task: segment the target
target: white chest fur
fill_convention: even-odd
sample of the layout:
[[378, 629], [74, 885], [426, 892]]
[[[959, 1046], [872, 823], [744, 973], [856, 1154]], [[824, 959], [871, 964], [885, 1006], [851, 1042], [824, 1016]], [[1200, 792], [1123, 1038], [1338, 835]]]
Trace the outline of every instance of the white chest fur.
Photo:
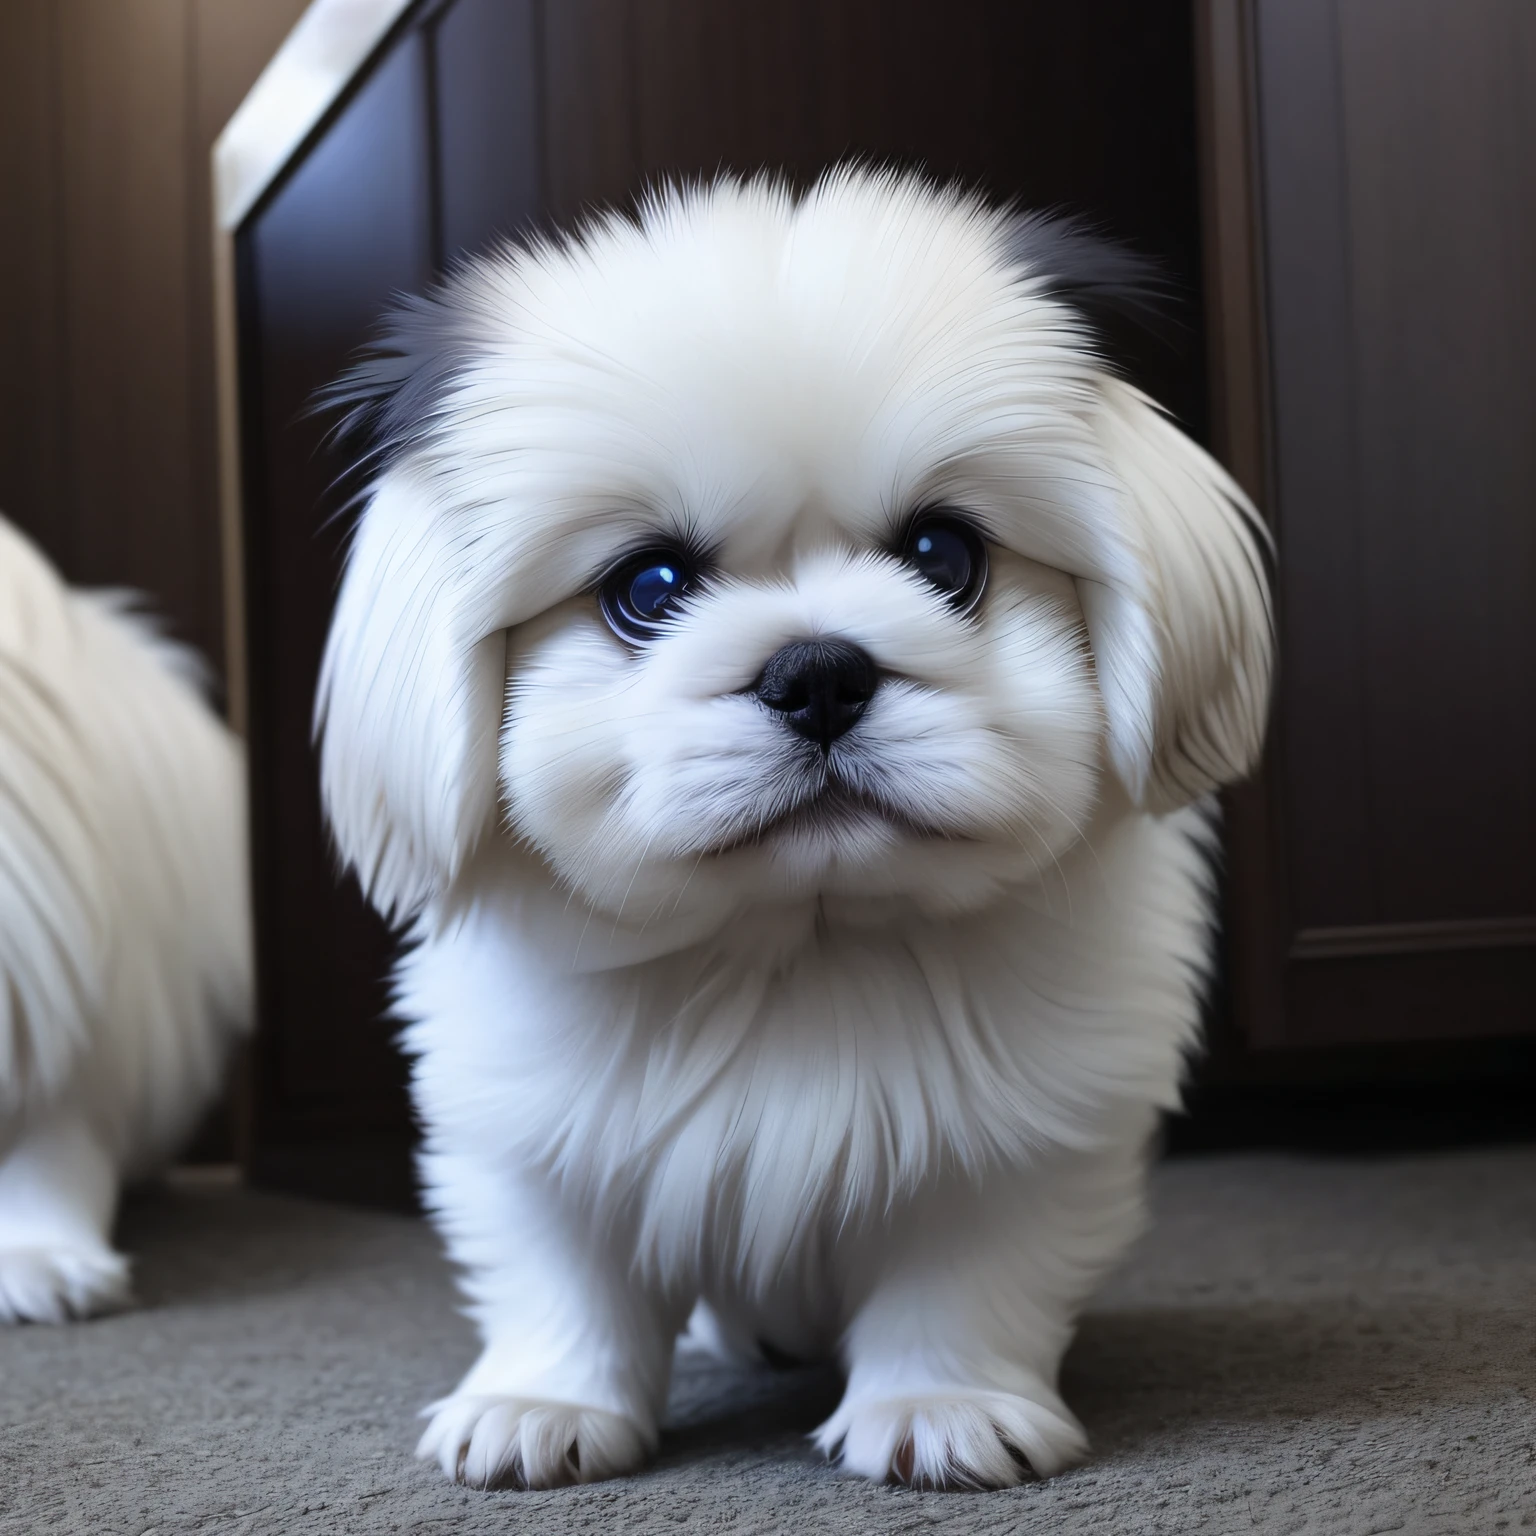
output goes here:
[[546, 1175], [572, 1208], [630, 1233], [636, 1265], [687, 1285], [704, 1268], [731, 1270], [748, 1288], [769, 1282], [812, 1231], [856, 1225], [915, 1192], [943, 1168], [978, 1174], [990, 1164], [1024, 1164], [1050, 1148], [1094, 1146], [1114, 1137], [1126, 1105], [1175, 1104], [1182, 1059], [1197, 1026], [1197, 983], [1206, 961], [1209, 902], [1202, 814], [1191, 811], [1160, 820], [1128, 814], [1064, 860], [1057, 879], [980, 914], [941, 921], [901, 909], [801, 907], [745, 914], [723, 933], [669, 951], [667, 935], [620, 935], [514, 878], [421, 941], [401, 965], [399, 988], [419, 1107], [433, 1144]]

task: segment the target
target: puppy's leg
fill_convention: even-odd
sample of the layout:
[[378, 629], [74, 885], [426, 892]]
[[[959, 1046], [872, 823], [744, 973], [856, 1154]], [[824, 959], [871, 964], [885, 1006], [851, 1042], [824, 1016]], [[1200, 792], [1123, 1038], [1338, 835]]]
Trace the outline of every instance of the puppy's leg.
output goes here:
[[1141, 1140], [1116, 1152], [1066, 1155], [1029, 1173], [990, 1171], [980, 1186], [946, 1187], [897, 1212], [890, 1226], [860, 1242], [849, 1266], [849, 1299], [856, 1305], [842, 1345], [849, 1378], [842, 1403], [816, 1434], [818, 1444], [850, 1470], [869, 1477], [935, 1487], [1000, 1487], [1063, 1470], [1086, 1454], [1086, 1437], [1057, 1392], [1058, 1369], [1079, 1309], [1097, 1279], [1135, 1235], [1140, 1222]]
[[436, 1152], [422, 1160], [430, 1201], [452, 1256], [466, 1271], [462, 1282], [485, 1341], [482, 1355], [452, 1395], [430, 1407], [431, 1422], [418, 1447], [419, 1457], [436, 1460], [448, 1476], [470, 1485], [542, 1488], [601, 1479], [635, 1469], [655, 1447], [669, 1381], [674, 1339], [688, 1313], [688, 1299], [668, 1301], [630, 1278], [628, 1255], [614, 1247], [613, 1234], [577, 1218], [539, 1178]]
[[78, 1113], [57, 1111], [24, 1127], [0, 1158], [0, 1322], [60, 1322], [120, 1306], [128, 1300], [128, 1272], [126, 1260], [110, 1247], [109, 1237], [118, 1191], [117, 1173], [110, 1157]]

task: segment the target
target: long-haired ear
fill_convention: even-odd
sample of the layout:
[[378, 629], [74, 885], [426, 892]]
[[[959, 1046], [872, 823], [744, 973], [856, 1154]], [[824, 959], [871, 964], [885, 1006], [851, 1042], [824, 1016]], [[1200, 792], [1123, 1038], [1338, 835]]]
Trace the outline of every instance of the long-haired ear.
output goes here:
[[[1099, 374], [1091, 425], [1096, 456], [1107, 465], [1111, 508], [1097, 507], [1092, 522], [1108, 517], [1092, 576], [1079, 572], [1078, 584], [1107, 714], [1111, 763], [1137, 803], [1152, 811], [1169, 811], [1251, 771], [1260, 752], [1267, 717], [1273, 643], [1273, 621], [1265, 562], [1269, 536], [1248, 498], [1215, 461], [1175, 427], [1153, 402], [1106, 367]], [[1071, 219], [1027, 213], [1004, 224], [1004, 256], [1036, 293], [1065, 305], [1084, 328], [1083, 339], [1108, 366], [1111, 336], [1119, 326], [1161, 330], [1171, 290], [1155, 264]]]
[[315, 708], [322, 796], [337, 849], [375, 907], [393, 922], [409, 918], [451, 881], [495, 814], [497, 799], [496, 747], [505, 664], [505, 634], [484, 632], [464, 562], [469, 558], [434, 505], [430, 483], [406, 463], [389, 470], [371, 497], [355, 534], [325, 647]]
[[1264, 558], [1268, 536], [1246, 495], [1214, 460], [1174, 426], [1153, 402], [1120, 380], [1105, 376], [1094, 427], [1114, 481], [1132, 578], [1116, 582], [1078, 581], [1108, 717], [1111, 762], [1134, 799], [1150, 811], [1169, 811], [1252, 771], [1261, 749], [1268, 709], [1273, 643], [1273, 618]]
[[505, 656], [505, 635], [488, 620], [467, 542], [418, 452], [432, 437], [445, 401], [470, 358], [472, 321], [459, 284], [413, 301], [390, 317], [379, 344], [325, 396], [324, 403], [346, 409], [341, 432], [369, 431], [374, 443], [373, 463], [385, 465], [366, 503], [352, 540], [323, 658], [313, 721], [320, 747], [321, 795], [338, 851], [376, 908], [394, 922], [409, 918], [451, 881], [496, 811], [496, 742]]

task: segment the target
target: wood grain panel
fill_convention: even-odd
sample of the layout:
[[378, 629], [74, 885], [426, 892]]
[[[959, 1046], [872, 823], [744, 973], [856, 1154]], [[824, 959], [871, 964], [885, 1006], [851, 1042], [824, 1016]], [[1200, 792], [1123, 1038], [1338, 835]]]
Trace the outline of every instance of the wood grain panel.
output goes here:
[[211, 560], [185, 557], [214, 538], [215, 523], [195, 506], [190, 412], [186, 142], [190, 98], [187, 12], [180, 0], [59, 0], [60, 122], [65, 179], [62, 217], [71, 459], [72, 576], [87, 583], [126, 584], [152, 591], [182, 635], [215, 655], [219, 647], [218, 589]]
[[72, 580], [141, 588], [180, 636], [199, 645], [218, 669], [222, 647], [209, 287], [208, 156], [213, 137], [304, 5], [300, 0], [10, 0], [0, 8], [0, 357], [0, 508], [32, 533]]
[[68, 513], [64, 411], [67, 385], [61, 352], [64, 334], [60, 274], [60, 173], [57, 109], [57, 16], [51, 0], [10, 0], [0, 7], [0, 360], [0, 513], [22, 527], [62, 566], [72, 564], [72, 530]]
[[1336, 1049], [1355, 1044], [1398, 1046], [1413, 1042], [1484, 1041], [1533, 1033], [1532, 1004], [1536, 996], [1536, 947], [1520, 946], [1444, 950], [1429, 945], [1410, 951], [1322, 960], [1294, 967], [1289, 980], [1289, 1017], [1285, 1043], [1291, 1047]]
[[[1211, 448], [1272, 524], [1274, 513], [1271, 380], [1268, 344], [1253, 16], [1249, 0], [1196, 0], [1195, 20], [1201, 166], [1204, 293], [1211, 407]], [[1230, 788], [1223, 797], [1227, 858], [1222, 874], [1223, 930], [1218, 948], [1219, 978], [1207, 1011], [1204, 1079], [1215, 1082], [1244, 1068], [1252, 1039], [1284, 1036], [1285, 1002], [1281, 983], [1291, 934], [1281, 794], [1284, 722], [1272, 704], [1263, 761], [1249, 782]]]
[[[805, 0], [748, 0], [729, 8], [682, 0], [632, 5], [635, 154], [640, 174], [677, 173], [696, 175], [724, 167], [745, 173], [786, 170], [804, 180], [844, 147], [847, 135], [829, 129], [822, 115], [825, 81], [833, 64], [817, 44], [816, 7]], [[838, 16], [847, 8], [835, 0], [827, 9]]]
[[536, 223], [543, 211], [544, 158], [540, 56], [542, 42], [539, 7], [531, 0], [459, 0], [436, 20], [429, 31], [435, 89], [438, 262], [484, 248], [494, 237], [514, 235]]
[[1254, 107], [1253, 38], [1248, 0], [1198, 0], [1195, 10], [1201, 180], [1202, 248], [1213, 449], [1265, 515], [1273, 498], [1269, 436], [1270, 401], [1262, 244], [1258, 218], [1259, 174]]
[[[1248, 215], [1262, 245], [1249, 270], [1267, 295], [1267, 381], [1242, 383], [1265, 359], [1239, 338], [1215, 332], [1240, 394], [1268, 384], [1271, 473], [1265, 476], [1280, 544], [1280, 712], [1265, 775], [1234, 801], [1238, 997], [1250, 1038], [1259, 1047], [1339, 1047], [1536, 1033], [1536, 14], [1516, 0], [1480, 0], [1452, 8], [1415, 0], [1205, 0], [1207, 37], [1228, 39], [1227, 86], [1250, 94], [1262, 194]], [[1240, 230], [1216, 241], [1241, 270]]]
[[1305, 926], [1366, 922], [1376, 914], [1369, 828], [1371, 787], [1364, 697], [1363, 553], [1357, 511], [1360, 495], [1352, 352], [1353, 320], [1347, 229], [1349, 187], [1342, 152], [1342, 106], [1333, 0], [1262, 0], [1257, 9], [1258, 90], [1263, 151], [1277, 502], [1272, 513], [1279, 537], [1281, 592], [1280, 714], [1285, 724], [1283, 760], [1294, 921]]
[[630, 0], [545, 0], [541, 7], [543, 40], [542, 61], [546, 214], [553, 223], [568, 223], [589, 206], [618, 202], [633, 190], [640, 170], [635, 112], [633, 18]]
[[1369, 812], [1376, 919], [1384, 923], [1536, 914], [1536, 292], [1536, 8], [1522, 0], [1475, 0], [1450, 8], [1431, 0], [1342, 0], [1338, 13], [1344, 161], [1349, 179], [1349, 278], [1353, 299], [1353, 376], [1359, 439], [1357, 518], [1365, 579], [1356, 596], [1366, 623], [1362, 687], [1372, 790]]
[[1528, 426], [1536, 403], [1536, 314], [1528, 275], [1536, 266], [1536, 120], [1528, 103], [1536, 75], [1536, 14], [1516, 0], [1455, 7], [1361, 0], [1288, 0], [1259, 6], [1281, 536], [1286, 610], [1282, 667], [1295, 920], [1303, 928], [1516, 915], [1536, 910], [1536, 807], [1527, 766], [1536, 750], [1536, 713], [1515, 703], [1536, 696], [1536, 525], [1528, 514], [1536, 488], [1536, 444]]

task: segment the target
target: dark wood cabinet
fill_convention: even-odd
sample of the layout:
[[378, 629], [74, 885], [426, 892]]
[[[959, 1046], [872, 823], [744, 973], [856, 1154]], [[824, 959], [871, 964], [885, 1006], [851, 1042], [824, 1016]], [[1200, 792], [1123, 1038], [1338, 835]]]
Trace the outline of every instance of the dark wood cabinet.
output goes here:
[[312, 691], [354, 485], [309, 403], [365, 339], [386, 303], [500, 234], [570, 222], [591, 205], [626, 200], [654, 176], [773, 169], [803, 181], [847, 154], [922, 166], [1024, 203], [1076, 210], [1157, 259], [1183, 302], [1176, 339], [1140, 343], [1130, 366], [1197, 437], [1213, 439], [1273, 517], [1281, 550], [1282, 668], [1274, 742], [1261, 780], [1233, 798], [1229, 1004], [1217, 1014], [1209, 1082], [1296, 1081], [1342, 1049], [1369, 1076], [1377, 1048], [1536, 1031], [1536, 741], [1536, 579], [1533, 343], [1532, 28], [1520, 1], [1088, 0], [1070, 7], [1016, 0], [454, 0], [409, 6], [240, 220], [236, 233], [241, 460], [261, 1013], [246, 1158], [258, 1182], [359, 1198], [399, 1198], [408, 1187], [409, 1117], [385, 1011], [389, 940], [350, 884], [337, 884], [321, 826], [309, 732]]
[[312, 697], [347, 528], [345, 462], [327, 441], [328, 423], [314, 413], [316, 388], [338, 376], [394, 295], [424, 288], [433, 279], [436, 178], [426, 126], [431, 99], [428, 42], [418, 29], [401, 35], [244, 228], [238, 242], [243, 420], [248, 697], [260, 1029], [255, 1051], [248, 1159], [257, 1181], [343, 1195], [375, 1190], [397, 1199], [410, 1187], [404, 1150], [405, 1074], [386, 1023], [389, 939], [352, 884], [339, 884], [324, 831], [309, 733]]
[[[1518, 0], [1476, 0], [1450, 7], [1423, 0], [1218, 0], [1202, 9], [1212, 148], [1211, 252], [1218, 376], [1243, 420], [1224, 420], [1225, 446], [1268, 511], [1278, 542], [1281, 646], [1276, 723], [1263, 776], [1234, 806], [1233, 997], [1242, 1040], [1261, 1053], [1493, 1040], [1536, 1033], [1536, 391], [1536, 109], [1536, 13]], [[1478, 1060], [1505, 1067], [1526, 1059], [1518, 1049], [1402, 1055], [1435, 1074]], [[1356, 1075], [1385, 1069], [1391, 1053], [1352, 1058]]]

